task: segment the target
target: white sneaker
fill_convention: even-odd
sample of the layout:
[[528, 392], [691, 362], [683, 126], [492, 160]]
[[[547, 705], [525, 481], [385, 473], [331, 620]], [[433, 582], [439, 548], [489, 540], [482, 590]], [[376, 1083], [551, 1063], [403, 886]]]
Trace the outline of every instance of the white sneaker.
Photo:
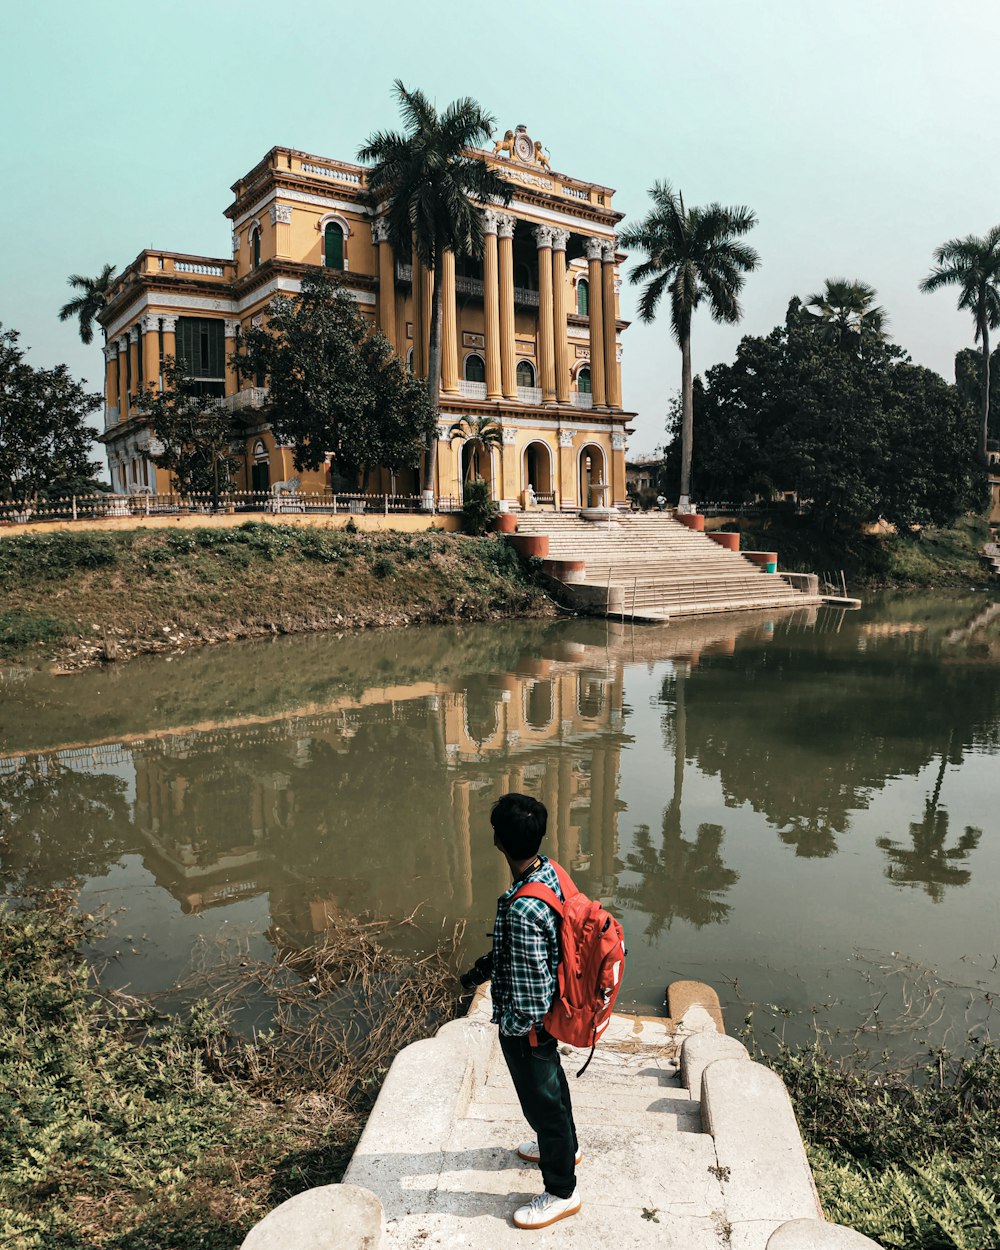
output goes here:
[[[540, 1163], [540, 1154], [538, 1144], [536, 1140], [520, 1143], [517, 1149], [516, 1153], [522, 1160], [533, 1163]], [[578, 1147], [575, 1156], [575, 1165], [579, 1165], [582, 1160], [582, 1153]]]
[[569, 1198], [559, 1198], [546, 1191], [532, 1199], [530, 1203], [517, 1209], [513, 1215], [513, 1222], [516, 1227], [524, 1229], [541, 1229], [579, 1212], [582, 1205], [577, 1189]]

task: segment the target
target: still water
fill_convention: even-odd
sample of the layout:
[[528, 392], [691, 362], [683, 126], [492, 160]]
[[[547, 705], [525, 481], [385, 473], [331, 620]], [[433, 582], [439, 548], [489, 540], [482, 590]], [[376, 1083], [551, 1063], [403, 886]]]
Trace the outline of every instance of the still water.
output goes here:
[[853, 614], [828, 609], [630, 628], [601, 621], [567, 621], [297, 638], [198, 650], [60, 678], [14, 669], [0, 673], [0, 889], [9, 894], [78, 879], [84, 906], [118, 908], [116, 927], [103, 947], [109, 981], [141, 991], [169, 991], [196, 962], [235, 942], [257, 957], [275, 941], [309, 943], [343, 911], [418, 920], [397, 939], [424, 948], [465, 920], [464, 954], [480, 954], [507, 871], [491, 842], [488, 809], [505, 789], [530, 791], [550, 808], [549, 851], [624, 920], [630, 953], [622, 1001], [628, 1008], [660, 1012], [669, 980], [695, 977], [718, 987], [732, 1032], [755, 1004], [758, 1020], [790, 1012], [792, 1036], [801, 1035], [813, 1004], [833, 1028], [892, 1021], [905, 1006], [907, 1040], [949, 1040], [990, 1026], [990, 995], [1000, 988], [998, 749], [1000, 742], [1000, 604], [972, 595], [882, 599]]

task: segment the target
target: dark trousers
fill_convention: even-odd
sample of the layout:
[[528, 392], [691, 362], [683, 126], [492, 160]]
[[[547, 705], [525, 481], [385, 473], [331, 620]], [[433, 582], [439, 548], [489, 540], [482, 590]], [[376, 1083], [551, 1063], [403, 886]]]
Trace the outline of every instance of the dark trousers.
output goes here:
[[560, 1198], [568, 1198], [576, 1188], [575, 1157], [578, 1145], [568, 1084], [558, 1054], [556, 1040], [537, 1026], [538, 1044], [532, 1048], [528, 1036], [510, 1038], [500, 1033], [500, 1044], [525, 1118], [537, 1137], [543, 1181], [546, 1191]]

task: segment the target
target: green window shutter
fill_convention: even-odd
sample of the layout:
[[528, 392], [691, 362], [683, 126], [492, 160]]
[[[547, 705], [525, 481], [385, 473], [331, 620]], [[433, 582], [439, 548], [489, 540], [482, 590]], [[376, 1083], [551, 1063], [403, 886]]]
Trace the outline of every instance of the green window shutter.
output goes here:
[[326, 225], [324, 233], [324, 259], [325, 267], [340, 270], [344, 270], [344, 237], [342, 227], [333, 221]]
[[225, 351], [224, 322], [219, 319], [197, 318], [178, 318], [176, 326], [176, 351], [178, 363], [188, 377], [204, 379], [225, 379]]
[[260, 266], [260, 229], [253, 231], [252, 246], [252, 268], [255, 269]]
[[578, 315], [585, 316], [589, 314], [589, 284], [587, 280], [583, 279], [578, 283], [577, 290], [577, 311]]
[[578, 372], [577, 383], [578, 393], [591, 394], [591, 373], [589, 367], [585, 367]]

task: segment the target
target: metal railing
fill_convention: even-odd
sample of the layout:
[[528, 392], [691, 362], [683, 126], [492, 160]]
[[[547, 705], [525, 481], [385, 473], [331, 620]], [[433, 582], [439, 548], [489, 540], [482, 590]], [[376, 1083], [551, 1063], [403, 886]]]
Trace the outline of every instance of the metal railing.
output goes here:
[[[421, 496], [368, 492], [308, 492], [271, 490], [265, 491], [221, 491], [215, 500], [210, 492], [155, 494], [147, 490], [116, 494], [108, 493], [66, 496], [46, 499], [0, 500], [0, 526], [20, 526], [60, 520], [67, 521], [191, 514], [267, 513], [272, 514], [353, 514], [357, 515], [417, 513], [423, 511]], [[450, 510], [451, 500], [440, 499], [435, 510]]]

